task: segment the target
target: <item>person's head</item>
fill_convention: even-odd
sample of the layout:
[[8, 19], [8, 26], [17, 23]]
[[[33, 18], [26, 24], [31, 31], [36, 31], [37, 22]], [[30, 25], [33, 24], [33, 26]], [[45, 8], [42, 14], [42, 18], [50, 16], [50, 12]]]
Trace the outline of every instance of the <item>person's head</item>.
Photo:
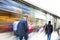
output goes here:
[[48, 24], [51, 24], [51, 21], [49, 21]]
[[48, 26], [47, 25], [47, 23], [45, 23], [44, 27]]
[[21, 15], [23, 16], [24, 19], [25, 17], [26, 21], [28, 19], [28, 15], [26, 14]]

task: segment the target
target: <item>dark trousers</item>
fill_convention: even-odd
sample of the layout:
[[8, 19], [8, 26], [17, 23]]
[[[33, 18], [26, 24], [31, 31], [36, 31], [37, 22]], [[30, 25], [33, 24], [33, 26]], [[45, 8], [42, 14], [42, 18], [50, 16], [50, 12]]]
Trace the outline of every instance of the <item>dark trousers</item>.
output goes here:
[[20, 40], [23, 40], [23, 36], [25, 40], [28, 40], [28, 36], [26, 35], [22, 36], [20, 36]]

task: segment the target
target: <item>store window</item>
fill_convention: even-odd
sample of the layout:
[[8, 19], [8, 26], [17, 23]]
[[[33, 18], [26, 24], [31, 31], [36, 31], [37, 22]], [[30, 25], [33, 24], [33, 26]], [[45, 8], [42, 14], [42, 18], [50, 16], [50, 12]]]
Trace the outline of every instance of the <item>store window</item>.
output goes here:
[[57, 29], [60, 25], [60, 19], [57, 18], [57, 22], [55, 23], [57, 23], [56, 27]]

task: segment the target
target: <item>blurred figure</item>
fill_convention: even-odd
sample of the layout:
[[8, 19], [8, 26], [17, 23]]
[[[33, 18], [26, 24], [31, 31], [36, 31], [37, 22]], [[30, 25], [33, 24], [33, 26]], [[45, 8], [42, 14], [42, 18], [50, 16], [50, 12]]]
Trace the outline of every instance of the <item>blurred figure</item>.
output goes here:
[[19, 22], [19, 20], [15, 20], [17, 21], [13, 22], [13, 30], [14, 34], [17, 38], [15, 39], [18, 40], [19, 40], [19, 37], [17, 37], [17, 32], [16, 33], [17, 29], [17, 26]]
[[48, 24], [46, 23], [42, 28], [41, 32], [45, 31], [44, 32], [46, 35], [46, 30], [45, 30]]
[[33, 31], [34, 27], [35, 26], [31, 20], [30, 19], [30, 23], [28, 25], [29, 30], [26, 32], [31, 33]]
[[23, 36], [25, 40], [28, 40], [28, 33], [27, 35], [28, 26], [27, 21], [28, 17], [25, 13], [22, 18], [18, 24], [17, 29], [16, 33], [17, 31], [17, 36], [18, 36], [20, 40], [23, 40]]
[[17, 20], [13, 22], [13, 29], [14, 33], [16, 33], [17, 27], [17, 26], [19, 22], [18, 20]]
[[58, 36], [58, 40], [60, 40], [60, 25], [57, 30]]
[[53, 25], [52, 27], [51, 22], [50, 20], [46, 26], [45, 31], [47, 35], [47, 40], [51, 40], [51, 35], [53, 31]]

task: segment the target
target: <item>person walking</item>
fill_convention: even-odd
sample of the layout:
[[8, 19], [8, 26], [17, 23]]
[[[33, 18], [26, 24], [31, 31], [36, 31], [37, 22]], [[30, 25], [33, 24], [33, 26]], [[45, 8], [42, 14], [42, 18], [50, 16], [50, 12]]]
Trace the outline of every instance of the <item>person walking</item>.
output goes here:
[[47, 35], [47, 40], [51, 40], [51, 35], [53, 31], [53, 27], [51, 23], [51, 22], [50, 20], [46, 26], [45, 31]]
[[25, 13], [22, 18], [18, 24], [17, 29], [16, 33], [17, 31], [17, 36], [18, 36], [20, 40], [23, 40], [23, 36], [25, 40], [28, 40], [28, 32], [27, 34], [28, 26], [27, 21], [28, 17]]
[[60, 24], [59, 27], [57, 29], [58, 36], [58, 40], [60, 40]]
[[17, 37], [17, 33], [16, 33], [18, 22], [19, 24], [19, 20], [17, 20], [13, 22], [13, 28], [14, 36], [16, 36], [16, 40], [19, 40], [19, 37]]

